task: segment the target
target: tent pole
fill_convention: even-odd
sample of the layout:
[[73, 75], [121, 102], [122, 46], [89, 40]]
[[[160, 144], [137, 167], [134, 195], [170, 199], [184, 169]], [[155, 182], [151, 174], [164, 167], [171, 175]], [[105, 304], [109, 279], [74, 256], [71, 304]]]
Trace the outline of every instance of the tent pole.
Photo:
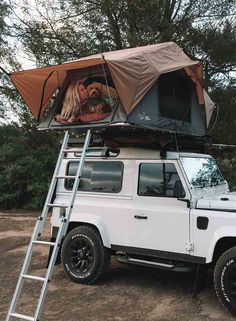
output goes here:
[[[110, 103], [112, 107], [112, 103], [110, 93], [107, 79], [105, 70], [104, 65], [103, 63], [102, 66], [102, 67], [105, 79], [107, 89]], [[102, 58], [105, 62], [105, 58], [103, 54], [102, 53]]]
[[179, 153], [179, 149], [177, 137], [176, 130], [174, 133], [176, 148], [178, 153]]
[[212, 126], [212, 128], [207, 132], [208, 136], [214, 129], [218, 120], [219, 112], [219, 105], [215, 104], [215, 108], [216, 112], [215, 120]]
[[43, 87], [41, 100], [40, 105], [39, 111], [37, 119], [37, 121], [39, 121], [41, 113], [43, 101], [44, 97], [45, 87], [48, 80], [54, 72], [53, 70], [49, 75], [44, 82]]

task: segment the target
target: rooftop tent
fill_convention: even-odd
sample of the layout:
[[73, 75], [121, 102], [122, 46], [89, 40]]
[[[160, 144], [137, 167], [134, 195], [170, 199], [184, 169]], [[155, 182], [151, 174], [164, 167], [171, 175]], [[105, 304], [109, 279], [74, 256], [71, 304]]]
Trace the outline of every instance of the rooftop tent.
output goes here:
[[[204, 101], [204, 95], [202, 83], [202, 66], [188, 58], [176, 44], [169, 42], [160, 44], [109, 52], [87, 57], [60, 65], [29, 70], [12, 73], [10, 77], [20, 93], [36, 119], [41, 121], [40, 128], [73, 128], [82, 129], [108, 126], [118, 122], [127, 122], [149, 128], [170, 130], [175, 132], [196, 135], [204, 135], [206, 126], [210, 119], [212, 112], [212, 108], [207, 108], [205, 101], [208, 105], [212, 103], [208, 98]], [[46, 108], [48, 112], [46, 118], [42, 116]], [[55, 98], [51, 105], [51, 97]]]

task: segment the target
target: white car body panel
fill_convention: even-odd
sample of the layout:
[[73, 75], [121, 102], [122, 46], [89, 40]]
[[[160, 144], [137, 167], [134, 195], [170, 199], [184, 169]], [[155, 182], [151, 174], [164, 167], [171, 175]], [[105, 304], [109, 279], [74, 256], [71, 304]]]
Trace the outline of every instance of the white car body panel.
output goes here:
[[235, 210], [236, 212], [236, 195], [233, 193], [227, 192], [227, 193], [215, 195], [208, 196], [200, 199], [197, 201], [196, 208], [203, 209], [215, 209], [224, 211], [225, 210]]
[[[185, 254], [187, 253], [185, 244], [189, 242], [189, 215], [190, 209], [187, 207], [185, 202], [169, 197], [159, 197], [141, 196], [137, 194], [138, 186], [139, 165], [143, 163], [143, 159], [136, 162], [136, 170], [134, 182], [133, 197], [133, 217], [136, 215], [147, 215], [147, 220], [141, 220], [133, 219], [132, 232], [129, 237], [134, 247], [158, 250], [163, 251], [172, 252], [174, 247], [175, 252]], [[173, 164], [176, 166], [178, 173], [181, 179], [181, 172], [179, 172], [177, 162], [172, 160], [159, 160], [154, 163], [164, 163]], [[186, 194], [185, 198], [189, 199], [189, 194], [185, 184], [183, 183]], [[147, 160], [145, 164], [154, 162], [151, 160]]]
[[[192, 208], [190, 217], [191, 223], [191, 241], [194, 245], [193, 255], [206, 258], [206, 263], [210, 263], [212, 259], [214, 251], [215, 246], [218, 241], [219, 240], [224, 237], [236, 237], [236, 213], [230, 212], [212, 211], [193, 209]], [[207, 230], [201, 230], [197, 228], [197, 217], [208, 217], [209, 221]]]
[[[96, 226], [100, 233], [104, 245], [109, 248], [113, 245], [143, 249], [147, 249], [187, 255], [204, 259], [207, 263], [211, 262], [217, 241], [224, 237], [236, 237], [236, 194], [229, 193], [227, 181], [214, 187], [195, 188], [189, 184], [186, 174], [181, 164], [180, 157], [209, 157], [211, 156], [191, 153], [184, 153], [168, 152], [167, 159], [161, 160], [159, 151], [140, 149], [122, 148], [118, 157], [108, 157], [106, 161], [117, 161], [123, 162], [124, 166], [122, 188], [119, 193], [85, 192], [78, 192], [71, 216], [71, 222], [87, 223]], [[186, 194], [183, 200], [172, 197], [154, 197], [138, 195], [138, 186], [139, 164], [144, 163], [174, 163]], [[65, 188], [63, 179], [58, 181], [55, 203], [62, 204], [67, 204], [71, 193]], [[67, 162], [79, 160], [72, 153], [68, 153], [68, 160], [64, 160], [61, 167], [61, 175], [65, 175], [67, 170]], [[55, 207], [51, 220], [53, 226], [60, 226], [60, 210]], [[199, 216], [208, 218], [209, 222], [206, 230], [197, 228], [197, 220]], [[135, 215], [145, 215], [148, 219], [134, 219]], [[88, 161], [105, 161], [106, 159], [97, 157]]]

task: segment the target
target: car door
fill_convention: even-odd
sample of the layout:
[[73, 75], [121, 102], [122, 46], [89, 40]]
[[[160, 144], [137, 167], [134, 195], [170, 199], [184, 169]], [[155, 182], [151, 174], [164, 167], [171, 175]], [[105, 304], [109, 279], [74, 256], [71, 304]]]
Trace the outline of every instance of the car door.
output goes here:
[[189, 241], [189, 221], [190, 210], [188, 207], [189, 194], [178, 166], [177, 161], [159, 160], [161, 161], [136, 161], [136, 166], [135, 181], [133, 195], [133, 219], [134, 223], [131, 236], [132, 240], [132, 246], [136, 248], [143, 249], [154, 250], [157, 255], [159, 251], [187, 254], [186, 245]]

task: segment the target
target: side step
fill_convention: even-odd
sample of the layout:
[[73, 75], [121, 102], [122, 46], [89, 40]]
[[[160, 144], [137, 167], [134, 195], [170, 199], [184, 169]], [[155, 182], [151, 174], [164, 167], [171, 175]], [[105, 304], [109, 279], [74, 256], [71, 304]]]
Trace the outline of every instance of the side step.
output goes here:
[[143, 259], [139, 259], [127, 256], [118, 256], [117, 258], [120, 263], [130, 264], [139, 265], [157, 267], [168, 269], [172, 269], [176, 266], [173, 264], [169, 264], [157, 262], [145, 260]]
[[156, 268], [174, 271], [176, 272], [180, 272], [187, 273], [191, 272], [195, 270], [195, 266], [189, 265], [185, 265], [178, 262], [173, 261], [172, 263], [167, 263], [155, 261], [152, 261], [144, 259], [137, 258], [126, 256], [117, 256], [118, 263], [119, 262], [123, 264], [129, 264]]

